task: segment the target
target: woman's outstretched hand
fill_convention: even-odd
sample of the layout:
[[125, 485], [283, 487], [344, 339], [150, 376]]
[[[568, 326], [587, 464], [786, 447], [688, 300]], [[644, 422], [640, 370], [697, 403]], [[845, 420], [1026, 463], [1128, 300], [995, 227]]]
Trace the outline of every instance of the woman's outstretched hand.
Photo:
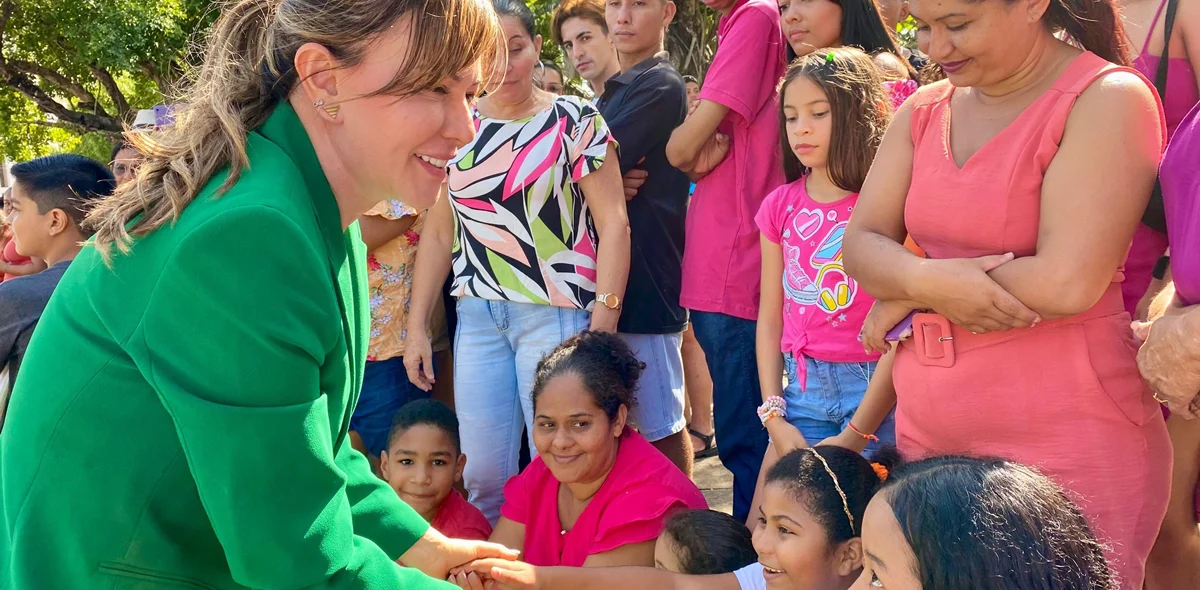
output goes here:
[[542, 590], [547, 587], [543, 580], [538, 567], [523, 562], [500, 559], [480, 559], [452, 572], [449, 580], [464, 590], [490, 590], [494, 588], [501, 590]]
[[446, 579], [450, 571], [480, 559], [494, 559], [502, 562], [518, 559], [520, 552], [495, 543], [447, 538], [432, 528], [402, 556], [401, 560], [405, 565], [419, 569], [426, 574], [437, 579]]
[[983, 333], [1029, 327], [1040, 321], [1040, 317], [988, 276], [988, 272], [1015, 259], [1012, 253], [965, 259], [928, 260], [928, 273], [922, 277], [922, 301], [927, 302], [934, 311], [956, 324], [974, 333]]

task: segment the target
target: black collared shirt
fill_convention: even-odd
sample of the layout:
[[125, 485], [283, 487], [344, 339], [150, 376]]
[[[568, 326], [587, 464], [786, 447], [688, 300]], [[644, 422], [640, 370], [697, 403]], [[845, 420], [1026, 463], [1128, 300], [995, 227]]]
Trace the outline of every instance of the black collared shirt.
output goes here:
[[686, 218], [690, 180], [668, 162], [665, 151], [672, 131], [682, 123], [687, 114], [686, 87], [681, 76], [662, 52], [609, 79], [598, 102], [598, 107], [620, 147], [620, 162], [622, 175], [635, 167], [648, 171], [647, 181], [627, 204], [631, 235], [631, 257], [628, 283], [618, 330], [623, 333], [652, 334], [679, 333], [687, 326], [688, 314], [679, 304]]

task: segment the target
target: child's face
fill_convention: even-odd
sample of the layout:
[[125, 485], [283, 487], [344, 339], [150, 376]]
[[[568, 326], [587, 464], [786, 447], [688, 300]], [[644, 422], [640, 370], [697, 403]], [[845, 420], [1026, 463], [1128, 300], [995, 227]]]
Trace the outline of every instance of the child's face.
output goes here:
[[869, 504], [864, 515], [862, 537], [865, 556], [863, 571], [851, 590], [867, 590], [880, 587], [892, 590], [921, 590], [922, 584], [916, 575], [917, 565], [915, 556], [894, 514], [892, 507], [882, 495], [877, 495]]
[[796, 156], [804, 166], [811, 168], [822, 168], [826, 166], [832, 135], [832, 114], [831, 105], [825, 93], [817, 84], [805, 77], [801, 77], [787, 84], [783, 94], [783, 110], [788, 143]]
[[61, 233], [70, 222], [66, 213], [59, 209], [52, 210], [44, 214], [40, 212], [37, 203], [26, 197], [22, 185], [18, 182], [13, 187], [9, 195], [9, 212], [8, 219], [12, 235], [18, 254], [28, 257], [30, 256], [43, 257], [53, 237]]
[[456, 483], [461, 478], [466, 459], [465, 455], [456, 453], [451, 437], [441, 429], [427, 424], [417, 424], [396, 436], [381, 456], [381, 470], [384, 478], [400, 497], [427, 520], [431, 520]]
[[862, 563], [857, 539], [833, 547], [829, 545], [826, 529], [809, 513], [804, 504], [793, 499], [783, 485], [771, 484], [764, 487], [763, 503], [760, 508], [759, 523], [753, 534], [753, 543], [764, 571], [765, 584], [769, 590], [816, 590], [846, 588], [859, 574]]
[[700, 91], [700, 87], [698, 83], [689, 81], [685, 83], [687, 95], [687, 100], [689, 105], [693, 103], [698, 97]]
[[841, 37], [843, 12], [840, 2], [833, 0], [778, 0], [782, 33], [797, 57], [808, 55], [819, 48], [836, 47], [843, 45]]
[[681, 563], [681, 557], [678, 553], [679, 549], [677, 545], [667, 532], [663, 531], [657, 539], [654, 552], [655, 568], [677, 573], [683, 573]]

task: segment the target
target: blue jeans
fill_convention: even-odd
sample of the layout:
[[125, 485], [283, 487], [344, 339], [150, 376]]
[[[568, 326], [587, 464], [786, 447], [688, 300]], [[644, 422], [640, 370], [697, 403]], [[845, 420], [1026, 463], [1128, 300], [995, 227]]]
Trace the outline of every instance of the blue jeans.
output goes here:
[[410, 401], [427, 398], [431, 395], [410, 383], [401, 356], [381, 361], [370, 361], [366, 363], [361, 393], [351, 419], [350, 429], [358, 433], [367, 449], [373, 455], [378, 456], [387, 446], [387, 438], [393, 418], [399, 409]]
[[769, 437], [757, 417], [757, 407], [762, 403], [756, 356], [756, 322], [718, 313], [704, 312], [693, 312], [691, 318], [696, 337], [705, 354], [713, 385], [714, 422], [718, 444], [718, 454], [723, 464], [734, 475], [733, 492], [733, 517], [741, 523], [746, 520]]
[[[460, 297], [457, 303], [458, 320], [454, 345], [455, 402], [463, 451], [467, 458], [464, 477], [471, 501], [494, 524], [499, 518], [505, 482], [518, 473], [522, 430], [531, 433], [533, 414], [531, 391], [538, 362], [561, 343], [590, 325], [590, 314], [582, 310], [543, 305], [486, 300], [472, 297]], [[536, 457], [536, 450], [529, 438], [531, 453]]]
[[[815, 445], [825, 439], [844, 432], [862, 401], [876, 366], [876, 362], [852, 363], [837, 363], [805, 358], [807, 373], [805, 388], [801, 390], [797, 374], [797, 358], [789, 352], [784, 358], [788, 384], [783, 393], [787, 406], [787, 420], [800, 431], [810, 445]], [[881, 440], [869, 443], [863, 455], [871, 458], [882, 445], [895, 445], [894, 409], [874, 433]]]

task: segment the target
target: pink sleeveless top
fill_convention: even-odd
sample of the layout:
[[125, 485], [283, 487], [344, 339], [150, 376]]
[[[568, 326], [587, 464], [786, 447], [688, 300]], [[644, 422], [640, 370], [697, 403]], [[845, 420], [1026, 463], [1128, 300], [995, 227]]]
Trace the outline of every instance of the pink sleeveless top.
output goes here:
[[[1136, 73], [1134, 69], [1118, 67], [1087, 51], [1073, 60], [1052, 87], [1021, 113], [1017, 119], [978, 150], [961, 168], [954, 162], [949, 143], [951, 109], [949, 102], [955, 88], [945, 80], [920, 89], [913, 97], [912, 131], [915, 151], [912, 182], [906, 205], [905, 222], [914, 241], [932, 258], [974, 257], [1011, 252], [1020, 257], [1036, 253], [1043, 177], [1058, 150], [1072, 106], [1081, 92], [1100, 76], [1117, 69]], [[1120, 281], [1123, 276], [1119, 269], [1113, 281]]]
[[[939, 316], [916, 316], [924, 344], [909, 339], [898, 350], [892, 375], [897, 394], [896, 433], [899, 450], [908, 457], [956, 454], [1003, 457], [1036, 467], [1076, 495], [1089, 522], [1111, 546], [1122, 549], [1107, 556], [1126, 588], [1141, 588], [1145, 561], [1166, 510], [1170, 474], [1169, 441], [1159, 408], [1141, 379], [1136, 362], [1137, 350], [1117, 282], [1124, 278], [1119, 267], [1099, 303], [1077, 316], [1045, 321], [1032, 328], [976, 335], [952, 323], [946, 331]], [[945, 81], [922, 88], [912, 98], [913, 176], [906, 203], [905, 222], [913, 240], [934, 260], [1014, 252], [1019, 257], [1036, 253], [1044, 174], [1058, 152], [1070, 111], [1079, 95], [1102, 75], [1121, 69], [1088, 52], [1074, 58], [1053, 86], [960, 167], [954, 162], [949, 145], [952, 87]]]

